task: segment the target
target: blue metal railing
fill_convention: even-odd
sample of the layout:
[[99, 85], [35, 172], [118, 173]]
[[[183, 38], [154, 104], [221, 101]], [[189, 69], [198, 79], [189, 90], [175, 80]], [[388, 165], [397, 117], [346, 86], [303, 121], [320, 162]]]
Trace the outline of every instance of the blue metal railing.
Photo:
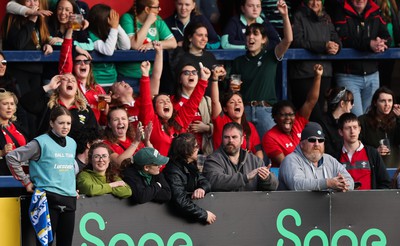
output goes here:
[[[286, 53], [282, 61], [282, 86], [281, 99], [287, 99], [287, 62], [291, 60], [349, 60], [372, 59], [400, 59], [400, 48], [392, 48], [382, 53], [363, 52], [348, 48], [344, 48], [336, 55], [322, 55], [316, 54], [304, 49], [289, 49]], [[106, 56], [92, 51], [93, 62], [126, 62], [150, 60], [150, 61], [154, 60], [155, 51], [142, 52], [130, 50], [126, 51], [116, 50], [113, 56]], [[59, 51], [54, 51], [51, 55], [44, 56], [42, 52], [38, 51], [3, 51], [9, 62], [57, 62], [59, 58]], [[209, 50], [216, 56], [217, 60], [224, 61], [232, 60], [241, 55], [245, 54], [245, 50], [224, 50]]]

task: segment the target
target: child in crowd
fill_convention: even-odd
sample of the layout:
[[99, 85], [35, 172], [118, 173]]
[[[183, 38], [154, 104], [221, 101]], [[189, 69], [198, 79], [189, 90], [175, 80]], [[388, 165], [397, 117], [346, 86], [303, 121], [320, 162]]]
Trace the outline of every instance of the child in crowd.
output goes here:
[[[71, 128], [72, 115], [64, 106], [55, 106], [51, 112], [50, 117], [50, 130], [46, 133], [37, 137], [26, 145], [18, 148], [7, 155], [6, 158], [11, 172], [16, 179], [22, 182], [28, 192], [33, 193], [44, 192], [46, 197], [50, 216], [51, 227], [53, 235], [57, 237], [57, 245], [66, 246], [72, 245], [75, 220], [76, 201], [77, 197], [75, 174], [76, 173], [75, 158], [76, 143], [73, 139], [67, 136]], [[22, 168], [22, 163], [29, 163], [29, 175], [25, 174]], [[36, 245], [41, 245], [38, 241]], [[52, 243], [47, 244], [52, 246]]]

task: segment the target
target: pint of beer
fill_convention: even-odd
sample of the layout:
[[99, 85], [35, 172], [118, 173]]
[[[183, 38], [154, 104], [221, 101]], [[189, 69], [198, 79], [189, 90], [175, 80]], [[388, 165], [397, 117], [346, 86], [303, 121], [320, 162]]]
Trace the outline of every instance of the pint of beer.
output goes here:
[[72, 28], [74, 31], [78, 31], [81, 30], [82, 26], [83, 19], [83, 15], [81, 14], [76, 14], [71, 16], [70, 21], [72, 21]]

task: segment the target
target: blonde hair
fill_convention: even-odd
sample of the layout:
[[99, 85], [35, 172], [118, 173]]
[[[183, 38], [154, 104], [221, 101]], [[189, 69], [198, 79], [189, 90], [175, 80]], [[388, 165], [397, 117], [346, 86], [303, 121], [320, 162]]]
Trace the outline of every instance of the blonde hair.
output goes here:
[[[87, 102], [86, 100], [78, 88], [75, 95], [74, 106], [78, 108], [79, 111], [89, 110], [87, 108]], [[49, 109], [51, 109], [56, 106], [60, 106], [59, 101], [60, 98], [59, 89], [58, 89], [54, 91], [54, 92], [51, 96], [47, 105], [48, 105]], [[72, 75], [71, 78], [74, 78], [77, 84], [76, 78], [71, 74], [69, 75]]]
[[14, 106], [13, 115], [10, 119], [12, 122], [17, 120], [17, 116], [16, 118], [15, 114], [17, 110], [18, 99], [16, 95], [12, 92], [4, 90], [6, 89], [1, 88], [0, 93], [0, 102], [6, 99], [13, 98], [15, 104]]

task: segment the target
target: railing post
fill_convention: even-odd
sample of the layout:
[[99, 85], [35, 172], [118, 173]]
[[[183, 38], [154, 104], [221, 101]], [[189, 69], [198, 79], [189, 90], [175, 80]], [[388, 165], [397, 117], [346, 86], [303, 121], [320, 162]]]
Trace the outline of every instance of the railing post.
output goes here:
[[288, 64], [288, 60], [284, 57], [281, 62], [282, 63], [281, 66], [282, 71], [281, 72], [282, 78], [281, 76], [282, 82], [281, 87], [282, 85], [281, 95], [281, 99], [283, 100], [287, 100], [288, 98], [288, 79], [287, 81], [288, 75], [287, 76], [288, 68], [287, 70]]

